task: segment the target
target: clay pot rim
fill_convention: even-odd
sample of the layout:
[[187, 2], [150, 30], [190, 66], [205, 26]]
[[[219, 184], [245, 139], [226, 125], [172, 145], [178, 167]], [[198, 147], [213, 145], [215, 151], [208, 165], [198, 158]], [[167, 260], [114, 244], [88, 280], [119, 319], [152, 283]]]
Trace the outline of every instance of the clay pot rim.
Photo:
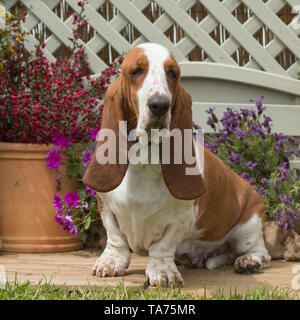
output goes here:
[[[55, 145], [51, 143], [47, 144], [46, 143], [42, 144], [23, 143], [13, 142], [0, 142], [0, 152], [3, 151], [13, 151], [20, 152], [28, 150], [33, 151], [41, 152], [48, 151], [52, 148], [56, 146]], [[79, 151], [84, 149], [84, 144], [80, 143], [73, 143], [72, 145], [77, 147]], [[60, 150], [63, 151], [65, 150]]]
[[26, 143], [4, 142], [0, 142], [0, 150], [5, 150], [5, 151], [9, 150], [14, 151], [34, 150], [39, 151], [47, 151], [53, 147], [55, 145], [51, 144], [36, 144]]

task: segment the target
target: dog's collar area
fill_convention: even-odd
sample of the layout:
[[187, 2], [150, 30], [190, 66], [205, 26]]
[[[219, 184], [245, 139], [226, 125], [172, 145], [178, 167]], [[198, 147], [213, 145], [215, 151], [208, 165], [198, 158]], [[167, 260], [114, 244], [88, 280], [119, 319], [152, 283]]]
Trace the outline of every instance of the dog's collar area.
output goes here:
[[[131, 142], [132, 145], [139, 143], [140, 143], [138, 139], [132, 140], [128, 135], [128, 141]], [[148, 144], [148, 146], [155, 145], [157, 145], [157, 143], [152, 142], [154, 141], [149, 141]], [[162, 144], [161, 140], [158, 145], [161, 145]]]

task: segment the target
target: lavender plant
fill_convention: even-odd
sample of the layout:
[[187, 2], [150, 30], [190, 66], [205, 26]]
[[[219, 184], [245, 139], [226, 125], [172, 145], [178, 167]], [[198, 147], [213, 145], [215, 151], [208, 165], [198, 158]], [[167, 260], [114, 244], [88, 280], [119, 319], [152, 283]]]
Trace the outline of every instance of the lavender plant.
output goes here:
[[[278, 220], [281, 229], [292, 229], [296, 223], [300, 221], [300, 182], [295, 171], [290, 169], [290, 160], [295, 156], [299, 156], [300, 152], [287, 147], [286, 144], [289, 139], [284, 134], [271, 132], [271, 118], [264, 114], [266, 108], [263, 104], [264, 97], [262, 96], [257, 100], [251, 100], [255, 105], [255, 109], [241, 109], [238, 111], [228, 107], [220, 121], [216, 116], [214, 107], [205, 111], [210, 115], [206, 123], [215, 131], [206, 135], [205, 143], [205, 147], [215, 154], [244, 179], [250, 183], [263, 198], [266, 206], [266, 213], [272, 218]], [[299, 142], [295, 138], [290, 138], [296, 148]]]

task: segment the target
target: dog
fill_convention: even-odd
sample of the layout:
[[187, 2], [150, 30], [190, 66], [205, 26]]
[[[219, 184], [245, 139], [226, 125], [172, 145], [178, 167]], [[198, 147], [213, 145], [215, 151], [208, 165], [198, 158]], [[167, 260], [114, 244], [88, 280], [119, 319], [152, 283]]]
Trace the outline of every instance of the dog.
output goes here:
[[[194, 140], [191, 151], [196, 157], [199, 174], [187, 175], [185, 171], [193, 166], [182, 159], [182, 163], [178, 164], [172, 151], [176, 144], [171, 143], [170, 163], [147, 164], [115, 163], [100, 163], [96, 156], [97, 150], [104, 142], [100, 138], [96, 150], [82, 181], [96, 191], [102, 202], [101, 217], [107, 232], [107, 246], [93, 267], [93, 274], [102, 277], [124, 275], [130, 263], [131, 251], [141, 255], [149, 255], [149, 261], [146, 267], [146, 275], [151, 286], [167, 286], [183, 285], [183, 278], [177, 268], [178, 264], [194, 268], [205, 267], [212, 270], [223, 264], [233, 263], [236, 272], [245, 273], [255, 272], [269, 265], [271, 259], [265, 247], [262, 230], [265, 217], [263, 200], [251, 186], [234, 172], [216, 156]], [[137, 138], [142, 131], [148, 132], [152, 129], [177, 129], [183, 132], [187, 129], [192, 129], [192, 99], [180, 83], [180, 67], [169, 50], [159, 44], [151, 43], [144, 43], [130, 50], [124, 59], [120, 76], [111, 84], [106, 92], [100, 134], [105, 129], [113, 130], [117, 137], [121, 136], [118, 125], [120, 121], [126, 120], [128, 124], [128, 131], [135, 129]], [[115, 149], [118, 157], [129, 150], [120, 146], [117, 138]], [[204, 162], [199, 160], [200, 149], [204, 153]]]

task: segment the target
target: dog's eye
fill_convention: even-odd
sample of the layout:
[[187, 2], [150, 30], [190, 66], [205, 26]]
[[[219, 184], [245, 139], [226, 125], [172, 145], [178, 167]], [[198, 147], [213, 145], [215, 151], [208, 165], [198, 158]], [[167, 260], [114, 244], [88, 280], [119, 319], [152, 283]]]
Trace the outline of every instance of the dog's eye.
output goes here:
[[140, 77], [143, 73], [143, 69], [139, 68], [134, 69], [131, 73], [131, 75], [133, 78], [137, 78]]
[[172, 80], [176, 80], [177, 76], [177, 74], [174, 70], [170, 70], [167, 72], [167, 76]]

